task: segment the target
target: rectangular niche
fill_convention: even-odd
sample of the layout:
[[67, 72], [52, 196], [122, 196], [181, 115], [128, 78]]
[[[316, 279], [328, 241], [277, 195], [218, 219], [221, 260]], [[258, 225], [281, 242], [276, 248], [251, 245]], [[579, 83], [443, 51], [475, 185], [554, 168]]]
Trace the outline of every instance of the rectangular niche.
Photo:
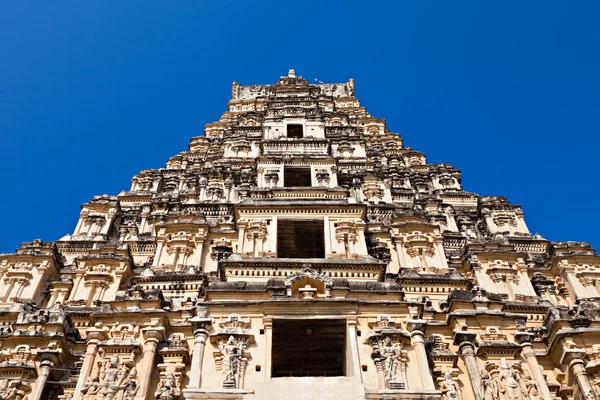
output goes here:
[[303, 125], [301, 124], [288, 124], [286, 127], [287, 130], [286, 135], [287, 133], [287, 138], [303, 138]]
[[342, 319], [310, 319], [280, 320], [274, 319], [273, 323], [272, 338], [272, 377], [300, 377], [304, 376], [325, 377], [345, 376], [346, 321]]
[[310, 167], [290, 167], [284, 166], [284, 187], [312, 187], [311, 176], [311, 171]]
[[293, 220], [279, 219], [277, 225], [277, 254], [278, 258], [325, 258], [324, 243], [324, 220]]

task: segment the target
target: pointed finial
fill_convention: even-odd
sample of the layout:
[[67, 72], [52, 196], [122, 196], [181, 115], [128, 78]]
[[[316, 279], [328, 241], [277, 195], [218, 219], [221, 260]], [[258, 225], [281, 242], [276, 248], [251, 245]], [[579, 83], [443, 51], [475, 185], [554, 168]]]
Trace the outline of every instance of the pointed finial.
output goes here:
[[290, 69], [288, 73], [288, 77], [295, 77], [296, 75], [295, 76], [295, 71], [294, 69]]

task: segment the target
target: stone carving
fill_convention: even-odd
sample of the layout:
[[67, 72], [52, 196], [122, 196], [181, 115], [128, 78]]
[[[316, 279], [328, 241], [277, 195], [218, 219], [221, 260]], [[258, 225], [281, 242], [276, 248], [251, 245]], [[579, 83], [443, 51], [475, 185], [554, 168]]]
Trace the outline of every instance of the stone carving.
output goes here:
[[225, 376], [223, 383], [223, 388], [230, 389], [238, 389], [243, 387], [243, 378], [247, 361], [249, 355], [246, 350], [247, 343], [248, 341], [246, 337], [236, 337], [232, 335], [227, 339], [223, 338], [218, 343], [218, 351], [216, 355], [217, 367]]
[[499, 395], [499, 389], [497, 385], [495, 380], [492, 380], [487, 370], [481, 370], [481, 384], [482, 400], [499, 400], [498, 393]]
[[174, 400], [179, 399], [180, 395], [179, 391], [176, 384], [174, 375], [172, 373], [168, 373], [163, 380], [161, 380], [155, 393], [155, 398], [158, 400]]
[[93, 369], [83, 390], [85, 400], [133, 400], [139, 388], [137, 377], [137, 372], [131, 361], [121, 361], [117, 355], [113, 355], [109, 360], [101, 360], [97, 362], [97, 367]]
[[[242, 86], [234, 82], [226, 113], [191, 139], [188, 148], [166, 161], [166, 167], [142, 171], [133, 178], [131, 189], [116, 196], [98, 196], [83, 205], [74, 233], [53, 242], [25, 242], [12, 254], [0, 254], [0, 400], [31, 398], [35, 380], [49, 379], [44, 394], [61, 386], [60, 400], [128, 400], [135, 399], [180, 400], [187, 389], [214, 388], [215, 384], [201, 385], [200, 372], [228, 389], [244, 391], [244, 377], [256, 333], [258, 361], [252, 365], [252, 383], [270, 372], [268, 338], [275, 338], [279, 317], [320, 318], [325, 315], [347, 320], [346, 343], [320, 342], [321, 348], [341, 347], [339, 357], [364, 378], [369, 398], [410, 397], [466, 398], [472, 386], [476, 400], [548, 399], [548, 391], [557, 397], [600, 395], [600, 351], [595, 327], [600, 319], [600, 258], [588, 243], [551, 241], [529, 233], [520, 207], [501, 197], [464, 192], [459, 171], [450, 165], [428, 163], [425, 155], [404, 145], [402, 138], [388, 129], [384, 120], [374, 118], [354, 95], [354, 80], [336, 84], [312, 83], [292, 73], [273, 85]], [[319, 258], [284, 258], [277, 246], [285, 242], [298, 247], [305, 237], [281, 228], [289, 221], [306, 220], [320, 227], [310, 251]], [[547, 383], [533, 366], [540, 353], [547, 354], [542, 364]], [[408, 368], [421, 373], [422, 382], [413, 384], [406, 377]], [[104, 337], [98, 341], [85, 333], [101, 324]], [[147, 327], [164, 327], [164, 335], [149, 336]], [[291, 172], [303, 186], [285, 187]], [[409, 319], [428, 321], [410, 323], [412, 336], [402, 329]], [[585, 358], [578, 363], [559, 361], [575, 355]], [[352, 393], [334, 393], [328, 397], [355, 398]], [[144, 352], [134, 357], [127, 349], [142, 347]], [[477, 156], [484, 165], [489, 154], [482, 150]], [[55, 360], [43, 359], [47, 349], [56, 354]], [[205, 352], [212, 352], [216, 364], [207, 363]], [[512, 359], [528, 359], [524, 370]], [[427, 340], [415, 327], [426, 328]], [[481, 372], [482, 359], [491, 365]], [[570, 329], [569, 338], [556, 335]], [[514, 316], [524, 319], [512, 327]]]
[[373, 351], [371, 356], [376, 366], [378, 373], [382, 379], [385, 388], [392, 389], [402, 389], [406, 388], [406, 371], [407, 353], [403, 348], [403, 342], [396, 337], [387, 335], [383, 336], [378, 335], [370, 338], [369, 341], [372, 347]]
[[510, 366], [506, 359], [502, 358], [500, 364], [501, 372], [500, 370], [499, 384], [500, 392], [503, 396], [502, 400], [523, 400], [528, 398], [523, 382], [518, 371]]
[[21, 380], [16, 380], [2, 379], [0, 382], [0, 400], [27, 400], [27, 395], [31, 390], [31, 385], [28, 383]]
[[128, 375], [123, 385], [122, 390], [123, 394], [122, 395], [122, 400], [134, 400], [135, 397], [139, 389], [139, 384], [137, 378], [137, 372], [135, 367], [132, 367], [130, 370]]
[[531, 376], [529, 372], [528, 370], [524, 371], [524, 377], [525, 392], [527, 396], [528, 396], [530, 400], [540, 400], [540, 394], [539, 387], [537, 383]]
[[441, 397], [445, 400], [463, 400], [457, 382], [454, 381], [452, 375], [450, 371], [446, 371], [444, 378], [439, 384], [443, 397]]

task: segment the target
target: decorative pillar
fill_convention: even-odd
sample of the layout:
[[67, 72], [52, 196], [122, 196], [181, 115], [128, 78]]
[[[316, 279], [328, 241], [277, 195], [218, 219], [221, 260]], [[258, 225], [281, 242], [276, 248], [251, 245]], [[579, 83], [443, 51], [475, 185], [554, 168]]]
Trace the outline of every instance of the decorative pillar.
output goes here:
[[36, 381], [32, 391], [28, 398], [31, 400], [40, 400], [42, 395], [51, 369], [58, 361], [58, 351], [45, 351], [37, 353], [40, 361], [40, 366], [38, 370], [38, 377]]
[[192, 324], [192, 328], [194, 332], [195, 339], [194, 344], [194, 349], [192, 354], [192, 358], [190, 372], [189, 388], [200, 388], [201, 380], [203, 355], [206, 343], [209, 333], [207, 329], [211, 326], [211, 319], [204, 317], [195, 317], [190, 320]]
[[534, 351], [532, 343], [533, 338], [533, 334], [521, 331], [515, 333], [515, 340], [522, 346], [521, 354], [525, 359], [541, 393], [541, 398], [547, 399], [551, 399], [552, 395], [549, 389]]
[[470, 380], [472, 386], [472, 390], [476, 400], [482, 400], [482, 396], [481, 392], [482, 388], [481, 383], [481, 374], [475, 353], [475, 348], [474, 344], [477, 334], [473, 332], [457, 331], [454, 334], [454, 344], [459, 346], [459, 353], [465, 364]]
[[151, 373], [153, 369], [155, 356], [158, 344], [165, 340], [165, 328], [161, 326], [142, 328], [142, 334], [145, 340], [144, 345], [143, 355], [141, 363], [141, 374], [138, 374], [138, 378], [139, 384], [135, 399], [138, 400], [146, 400]]
[[81, 399], [81, 391], [92, 369], [97, 352], [98, 346], [99, 343], [106, 339], [106, 332], [104, 329], [92, 328], [86, 331], [87, 337], [87, 349], [82, 367], [80, 371], [75, 391], [73, 395], [73, 399]]
[[[576, 381], [581, 393], [581, 398], [587, 400], [598, 400], [585, 368], [586, 364], [585, 360], [586, 356], [586, 351], [582, 349], [569, 347], [563, 350], [563, 354], [561, 358], [560, 363], [562, 366], [567, 365], [572, 378]], [[569, 383], [572, 385], [572, 379], [569, 379]]]
[[425, 345], [424, 335], [427, 324], [425, 320], [412, 320], [407, 322], [407, 327], [411, 334], [411, 342], [415, 350], [416, 355], [423, 387], [424, 390], [436, 390], [431, 372], [429, 366]]
[[597, 400], [598, 398], [595, 394], [594, 390], [589, 378], [585, 369], [585, 363], [583, 359], [579, 358], [572, 360], [569, 364], [569, 368], [571, 372], [576, 380], [580, 390], [582, 397], [587, 400]]

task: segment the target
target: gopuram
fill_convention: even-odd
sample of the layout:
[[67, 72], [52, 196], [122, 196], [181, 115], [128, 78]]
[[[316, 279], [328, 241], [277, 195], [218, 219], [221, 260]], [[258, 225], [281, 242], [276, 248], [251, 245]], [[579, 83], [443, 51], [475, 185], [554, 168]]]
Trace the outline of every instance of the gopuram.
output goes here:
[[354, 95], [354, 83], [311, 84], [291, 71], [273, 85], [242, 86], [234, 82], [227, 111], [161, 169], [146, 169], [133, 177], [131, 188], [117, 195], [98, 195], [82, 206], [75, 232], [53, 242], [27, 241], [12, 254], [0, 254], [0, 400], [182, 400], [186, 399], [385, 400], [398, 399], [459, 400], [600, 400], [600, 258], [587, 242], [551, 242], [529, 231], [520, 207], [499, 196], [482, 196], [463, 190], [460, 172], [448, 164], [428, 164], [423, 154], [405, 146], [400, 135], [387, 131], [385, 121], [371, 116]]

